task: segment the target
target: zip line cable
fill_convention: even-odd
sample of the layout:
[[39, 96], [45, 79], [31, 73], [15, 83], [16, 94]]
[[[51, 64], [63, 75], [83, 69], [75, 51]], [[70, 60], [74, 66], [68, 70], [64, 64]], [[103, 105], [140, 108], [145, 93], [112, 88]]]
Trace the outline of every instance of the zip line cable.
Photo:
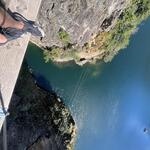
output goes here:
[[[71, 96], [69, 101], [70, 105], [72, 105], [75, 99], [79, 92], [80, 88], [87, 78], [88, 76], [88, 68], [84, 68], [86, 69], [82, 69], [84, 70], [82, 71], [80, 76], [78, 80], [73, 93], [72, 96]], [[58, 131], [55, 137], [55, 142], [58, 136], [59, 131]], [[61, 122], [59, 126], [60, 128], [63, 122]], [[60, 142], [62, 140], [62, 138], [60, 138]], [[58, 148], [60, 145], [60, 144], [59, 142]]]
[[[77, 90], [80, 85], [80, 84], [83, 79], [84, 74], [85, 72], [85, 68], [81, 73], [79, 79], [78, 79], [75, 87], [73, 93], [70, 97], [70, 99], [68, 103], [70, 103], [71, 100], [72, 102], [72, 100], [76, 94]], [[57, 133], [56, 136], [55, 141], [58, 135]], [[62, 124], [62, 123], [58, 126], [60, 127]]]
[[77, 83], [74, 89], [73, 93], [70, 98], [69, 102], [69, 104], [71, 100], [72, 101], [73, 100], [75, 96], [79, 86], [80, 86], [81, 82], [83, 79], [85, 72], [85, 68], [81, 73], [81, 74], [78, 80], [77, 79]]
[[81, 80], [80, 85], [79, 85], [75, 95], [73, 99], [70, 101], [70, 105], [73, 105], [73, 103], [78, 95], [79, 95], [80, 89], [82, 85], [83, 85], [86, 80], [88, 76], [88, 68], [86, 68], [86, 69], [83, 76], [83, 80]]

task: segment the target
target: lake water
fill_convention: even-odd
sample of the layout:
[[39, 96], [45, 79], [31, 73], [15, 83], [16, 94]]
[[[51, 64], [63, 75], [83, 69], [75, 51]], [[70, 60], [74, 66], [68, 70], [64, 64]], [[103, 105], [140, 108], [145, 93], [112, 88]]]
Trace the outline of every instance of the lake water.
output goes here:
[[140, 30], [134, 35], [132, 37], [130, 41], [130, 45], [116, 56], [111, 63], [103, 64], [105, 63], [98, 63], [94, 65], [86, 65], [81, 67], [72, 63], [61, 65], [57, 65], [50, 63], [45, 64], [42, 55], [42, 51], [36, 47], [30, 45], [26, 55], [26, 59], [29, 65], [32, 69], [37, 79], [41, 85], [50, 90], [51, 87], [63, 98], [66, 104], [70, 108], [78, 127], [77, 141], [76, 142], [75, 150], [150, 150], [150, 132], [145, 133], [143, 131], [145, 127], [150, 129], [150, 18], [140, 25]]

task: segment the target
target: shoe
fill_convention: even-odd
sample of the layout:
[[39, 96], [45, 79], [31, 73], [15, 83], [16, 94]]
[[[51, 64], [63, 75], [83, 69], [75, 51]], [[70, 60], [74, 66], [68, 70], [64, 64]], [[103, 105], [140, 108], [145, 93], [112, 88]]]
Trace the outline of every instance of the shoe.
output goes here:
[[[32, 34], [34, 36], [44, 37], [45, 35], [43, 30], [33, 21], [27, 19], [22, 15], [17, 12], [13, 12], [8, 8], [7, 12], [11, 17], [17, 21], [21, 21], [25, 24], [24, 25], [23, 29], [20, 30], [22, 30], [22, 34], [27, 33], [27, 32]], [[17, 29], [15, 30], [19, 30], [21, 29]]]
[[13, 18], [18, 21], [22, 21], [24, 24], [24, 25], [23, 29], [22, 29], [24, 33], [28, 32], [32, 34], [34, 36], [44, 37], [45, 35], [43, 30], [33, 21], [27, 19], [23, 16], [17, 12], [13, 12], [12, 15]]
[[22, 33], [21, 31], [17, 30], [14, 28], [1, 28], [0, 26], [0, 33], [4, 35], [6, 37], [7, 41], [4, 43], [0, 43], [0, 46], [2, 46], [9, 42], [10, 41], [17, 39], [21, 37]]
[[7, 39], [8, 40], [4, 43], [0, 43], [0, 46], [4, 45], [8, 42], [16, 39], [21, 37], [23, 34], [27, 33], [27, 32], [32, 34], [34, 36], [44, 37], [45, 35], [43, 30], [37, 25], [36, 24], [35, 22], [27, 19], [23, 16], [17, 12], [11, 12], [11, 11], [8, 7], [7, 13], [13, 18], [17, 21], [21, 21], [25, 24], [24, 25], [23, 29], [19, 29], [8, 27], [9, 28], [4, 28], [0, 27], [0, 33], [4, 35]]

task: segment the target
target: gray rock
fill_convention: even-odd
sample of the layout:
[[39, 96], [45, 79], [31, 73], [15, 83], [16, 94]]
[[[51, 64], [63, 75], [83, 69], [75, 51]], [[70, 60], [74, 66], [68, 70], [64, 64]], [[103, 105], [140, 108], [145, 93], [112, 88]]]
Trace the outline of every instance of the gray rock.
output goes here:
[[116, 19], [120, 14], [125, 7], [127, 3], [130, 0], [43, 0], [40, 11], [38, 17], [38, 21], [44, 30], [46, 34], [46, 35], [43, 39], [33, 38], [32, 40], [39, 44], [40, 45], [46, 47], [50, 47], [54, 45], [61, 47], [65, 46], [64, 45], [64, 44], [60, 39], [58, 35], [60, 28], [63, 28], [69, 35], [69, 42], [75, 44], [82, 46], [83, 45], [88, 41], [90, 40], [91, 36], [98, 33], [99, 31], [106, 30], [108, 31], [113, 25]]

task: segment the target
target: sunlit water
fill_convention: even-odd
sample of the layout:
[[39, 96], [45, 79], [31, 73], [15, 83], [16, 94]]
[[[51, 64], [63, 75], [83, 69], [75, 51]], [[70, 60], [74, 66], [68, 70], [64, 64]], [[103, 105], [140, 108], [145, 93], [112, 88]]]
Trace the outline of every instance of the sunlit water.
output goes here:
[[140, 30], [131, 38], [130, 45], [116, 56], [111, 63], [106, 64], [102, 63], [98, 63], [95, 65], [88, 65], [81, 67], [72, 63], [61, 65], [57, 65], [50, 63], [45, 64], [42, 55], [42, 51], [36, 47], [30, 45], [26, 55], [26, 59], [33, 71], [39, 83], [46, 88], [50, 90], [51, 87], [60, 95], [71, 110], [76, 122], [78, 129], [77, 139], [75, 149], [78, 150], [150, 150], [150, 133], [144, 133], [143, 131], [145, 127], [150, 129], [150, 19], [140, 25]]

